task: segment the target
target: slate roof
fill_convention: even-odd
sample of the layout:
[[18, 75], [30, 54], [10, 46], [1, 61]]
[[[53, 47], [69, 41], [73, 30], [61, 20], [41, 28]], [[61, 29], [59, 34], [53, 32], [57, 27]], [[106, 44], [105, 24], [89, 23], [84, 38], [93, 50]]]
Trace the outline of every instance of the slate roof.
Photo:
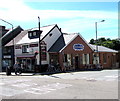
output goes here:
[[59, 52], [60, 51], [72, 41], [78, 34], [74, 33], [70, 34], [67, 33], [63, 33], [53, 45], [48, 51], [49, 52]]
[[[43, 31], [41, 34], [41, 39], [43, 39], [53, 28], [57, 25], [56, 24], [45, 26], [44, 26], [39, 29]], [[28, 34], [26, 34], [21, 40], [16, 43], [17, 44], [22, 44], [29, 43], [38, 42], [39, 40], [39, 38], [31, 39], [28, 38]], [[33, 29], [29, 29], [29, 31], [36, 30], [38, 30], [38, 28], [31, 28]]]
[[59, 52], [65, 45], [65, 41], [63, 35], [61, 35], [58, 39], [52, 46], [48, 51], [49, 52]]
[[[69, 42], [70, 43], [79, 35], [90, 48], [94, 51], [95, 49], [96, 51], [96, 45], [88, 44], [85, 39], [83, 39], [83, 37], [78, 33], [70, 33], [72, 34], [63, 33], [63, 35], [59, 37], [59, 38], [55, 43], [49, 50], [48, 52], [61, 52], [68, 44], [69, 46]], [[114, 50], [103, 46], [98, 46], [98, 51], [101, 52], [118, 52]]]
[[[112, 49], [102, 46], [98, 46], [98, 51], [101, 52], [119, 52], [117, 51]], [[88, 44], [95, 50], [96, 50], [96, 45]]]
[[4, 46], [14, 38], [22, 31], [24, 30], [19, 26], [15, 27], [14, 28], [9, 30], [2, 38], [2, 46]]
[[[28, 30], [23, 30], [25, 31], [21, 31], [21, 33], [17, 35], [14, 39], [14, 45], [22, 39], [28, 32]], [[12, 46], [13, 44], [13, 40], [10, 41], [10, 42], [5, 45], [6, 46]]]

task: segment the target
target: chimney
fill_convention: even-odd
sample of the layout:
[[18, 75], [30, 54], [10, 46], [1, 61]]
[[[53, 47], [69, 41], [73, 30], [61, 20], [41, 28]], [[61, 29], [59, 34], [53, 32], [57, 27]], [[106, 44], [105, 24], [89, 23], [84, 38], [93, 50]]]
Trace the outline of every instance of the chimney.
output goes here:
[[0, 25], [0, 37], [1, 37], [9, 31], [5, 28], [5, 26]]
[[59, 28], [60, 32], [62, 32], [60, 27], [60, 30]]

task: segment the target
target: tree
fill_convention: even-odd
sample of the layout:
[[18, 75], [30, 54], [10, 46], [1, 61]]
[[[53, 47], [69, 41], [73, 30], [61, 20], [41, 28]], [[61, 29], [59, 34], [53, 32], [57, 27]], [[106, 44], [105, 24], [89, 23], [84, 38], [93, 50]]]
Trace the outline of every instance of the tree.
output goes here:
[[[105, 46], [106, 47], [116, 50], [120, 50], [120, 39], [115, 39], [111, 40], [110, 38], [104, 39], [106, 38], [99, 38], [97, 41], [97, 45]], [[96, 44], [94, 39], [91, 39], [89, 43], [92, 44]]]
[[89, 43], [91, 44], [95, 44], [95, 40], [93, 39], [91, 39]]

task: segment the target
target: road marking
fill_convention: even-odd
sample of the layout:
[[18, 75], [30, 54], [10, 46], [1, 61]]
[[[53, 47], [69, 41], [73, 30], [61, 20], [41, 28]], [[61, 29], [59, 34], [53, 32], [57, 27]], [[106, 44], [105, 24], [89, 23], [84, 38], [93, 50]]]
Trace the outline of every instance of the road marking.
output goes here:
[[0, 86], [5, 84], [6, 83], [1, 83], [0, 81]]
[[23, 91], [13, 89], [5, 87], [2, 87], [2, 92], [1, 90], [0, 95], [5, 96], [12, 96], [23, 93]]
[[21, 87], [23, 88], [31, 86], [23, 83], [19, 83], [21, 84], [15, 84], [11, 85], [13, 86], [22, 88]]
[[56, 83], [54, 84], [50, 84], [39, 87], [33, 88], [31, 88], [23, 91], [35, 94], [41, 94], [39, 95], [43, 94], [46, 94], [55, 90], [60, 89], [66, 88], [71, 86], [73, 85], [68, 84], [64, 84]]
[[37, 86], [37, 84], [35, 83], [27, 82], [25, 83], [14, 84], [11, 86], [22, 88], [24, 88], [32, 86]]
[[106, 76], [104, 77], [111, 78], [118, 78], [118, 75], [112, 75], [108, 76]]
[[26, 80], [28, 79], [22, 80], [9, 80], [5, 79], [1, 81], [6, 84], [10, 84], [11, 81], [12, 85], [14, 83], [18, 83], [32, 81], [30, 80]]

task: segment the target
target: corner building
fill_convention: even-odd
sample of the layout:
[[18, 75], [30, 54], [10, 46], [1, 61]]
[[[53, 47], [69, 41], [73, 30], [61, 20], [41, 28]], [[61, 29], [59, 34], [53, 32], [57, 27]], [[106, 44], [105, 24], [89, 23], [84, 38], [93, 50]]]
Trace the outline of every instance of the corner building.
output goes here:
[[98, 52], [96, 52], [96, 46], [94, 45], [88, 44], [84, 38], [78, 33], [74, 33], [68, 34], [63, 33], [63, 34], [56, 42], [51, 48], [49, 51], [50, 56], [53, 61], [57, 63], [58, 62], [59, 62], [62, 70], [70, 70], [83, 69], [106, 68], [116, 68], [116, 55], [117, 51], [101, 46], [98, 46]]

